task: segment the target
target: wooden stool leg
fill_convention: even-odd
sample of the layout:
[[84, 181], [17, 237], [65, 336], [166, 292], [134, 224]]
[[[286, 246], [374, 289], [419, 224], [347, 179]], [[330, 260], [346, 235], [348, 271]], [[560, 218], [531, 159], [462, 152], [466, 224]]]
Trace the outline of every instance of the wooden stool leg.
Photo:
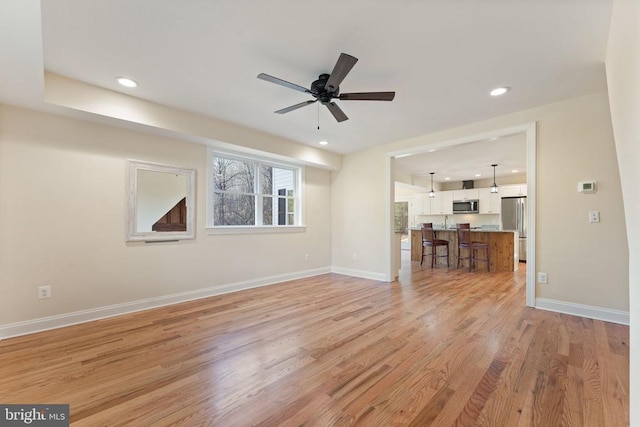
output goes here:
[[424, 264], [423, 263], [424, 257], [424, 253], [425, 247], [423, 243], [421, 253], [421, 260], [420, 265]]
[[446, 254], [447, 266], [448, 268], [450, 264], [449, 259], [449, 245], [447, 242], [446, 249]]
[[435, 264], [435, 258], [436, 254], [437, 246], [433, 245], [431, 248], [431, 268], [434, 268]]
[[489, 273], [490, 269], [490, 259], [489, 250], [489, 246], [487, 246], [486, 250], [486, 254], [487, 262], [486, 260], [487, 266], [487, 270]]

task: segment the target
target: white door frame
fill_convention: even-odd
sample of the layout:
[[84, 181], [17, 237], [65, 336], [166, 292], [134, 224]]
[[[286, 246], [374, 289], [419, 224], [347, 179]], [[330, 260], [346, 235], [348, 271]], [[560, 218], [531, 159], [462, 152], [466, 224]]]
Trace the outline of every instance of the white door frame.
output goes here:
[[387, 198], [386, 221], [386, 258], [388, 262], [386, 270], [386, 277], [389, 282], [393, 281], [396, 275], [393, 265], [394, 205], [395, 170], [394, 161], [396, 157], [425, 153], [434, 148], [447, 148], [457, 145], [464, 144], [521, 133], [526, 134], [527, 176], [527, 217], [528, 221], [526, 291], [526, 306], [535, 307], [535, 301], [536, 241], [536, 121], [522, 125], [470, 136], [453, 140], [444, 141], [386, 153], [386, 194]]

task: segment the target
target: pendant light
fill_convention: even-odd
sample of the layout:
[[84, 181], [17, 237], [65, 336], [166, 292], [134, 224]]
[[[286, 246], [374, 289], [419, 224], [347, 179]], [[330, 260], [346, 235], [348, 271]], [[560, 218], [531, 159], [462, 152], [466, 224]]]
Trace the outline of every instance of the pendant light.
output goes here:
[[494, 181], [491, 187], [490, 188], [490, 192], [493, 193], [498, 193], [498, 187], [495, 181], [495, 170], [496, 166], [499, 166], [496, 164], [492, 164], [493, 169]]
[[431, 189], [429, 193], [428, 193], [430, 198], [434, 198], [435, 196], [435, 192], [433, 188], [433, 178], [434, 172], [430, 172], [431, 178]]

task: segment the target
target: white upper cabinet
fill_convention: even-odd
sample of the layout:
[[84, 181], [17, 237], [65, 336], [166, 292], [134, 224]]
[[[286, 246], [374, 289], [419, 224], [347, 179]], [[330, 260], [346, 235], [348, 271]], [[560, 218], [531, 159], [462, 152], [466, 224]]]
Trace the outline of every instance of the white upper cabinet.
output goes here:
[[428, 195], [427, 193], [415, 193], [412, 198], [412, 208], [413, 206], [412, 213], [414, 215], [426, 215], [430, 214], [430, 207]]
[[479, 214], [500, 214], [501, 208], [501, 198], [502, 196], [498, 193], [491, 193], [489, 188], [479, 188]]
[[442, 192], [442, 211], [441, 213], [446, 215], [451, 214], [453, 214], [453, 193], [450, 191], [445, 191], [447, 192]]
[[431, 198], [427, 196], [427, 200], [426, 203], [429, 208], [428, 214], [435, 215], [433, 214], [438, 214], [440, 213], [440, 209], [442, 196], [442, 192], [439, 191], [435, 193], [435, 197]]
[[431, 215], [445, 215], [453, 213], [453, 208], [452, 204], [453, 198], [453, 191], [439, 191], [435, 193], [435, 197], [430, 199], [431, 201]]
[[500, 186], [499, 189], [499, 193], [500, 197], [519, 197], [527, 195], [527, 184], [525, 183], [523, 184], [516, 184]]
[[445, 215], [454, 213], [452, 204], [453, 198], [453, 191], [435, 191], [435, 197], [431, 198], [429, 197], [428, 193], [417, 193], [413, 195], [411, 205], [410, 204], [411, 215]]
[[452, 201], [453, 200], [474, 200], [479, 199], [479, 189], [472, 189], [456, 190], [452, 191], [453, 195]]

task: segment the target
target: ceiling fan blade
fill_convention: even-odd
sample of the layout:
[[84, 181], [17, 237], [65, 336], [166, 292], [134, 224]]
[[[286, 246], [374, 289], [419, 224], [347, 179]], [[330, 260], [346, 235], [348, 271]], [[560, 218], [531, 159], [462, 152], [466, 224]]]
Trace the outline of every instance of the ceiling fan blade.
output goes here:
[[276, 111], [274, 112], [280, 114], [284, 114], [289, 112], [303, 107], [313, 103], [317, 102], [317, 100], [310, 100], [304, 102], [287, 107]]
[[341, 110], [339, 106], [333, 102], [332, 102], [324, 104], [326, 105], [326, 106], [337, 121], [340, 122], [347, 120], [348, 120], [348, 118], [345, 113]]
[[311, 93], [309, 89], [296, 84], [292, 83], [286, 81], [269, 75], [264, 73], [260, 73], [257, 78], [270, 82], [283, 86], [305, 93]]
[[359, 100], [382, 101], [392, 101], [395, 96], [395, 92], [366, 92], [364, 93], [344, 93], [339, 95], [339, 100]]
[[357, 63], [358, 59], [350, 55], [343, 53], [341, 53], [339, 58], [334, 67], [326, 84], [325, 85], [325, 89], [330, 92], [335, 92], [343, 80], [353, 67]]

